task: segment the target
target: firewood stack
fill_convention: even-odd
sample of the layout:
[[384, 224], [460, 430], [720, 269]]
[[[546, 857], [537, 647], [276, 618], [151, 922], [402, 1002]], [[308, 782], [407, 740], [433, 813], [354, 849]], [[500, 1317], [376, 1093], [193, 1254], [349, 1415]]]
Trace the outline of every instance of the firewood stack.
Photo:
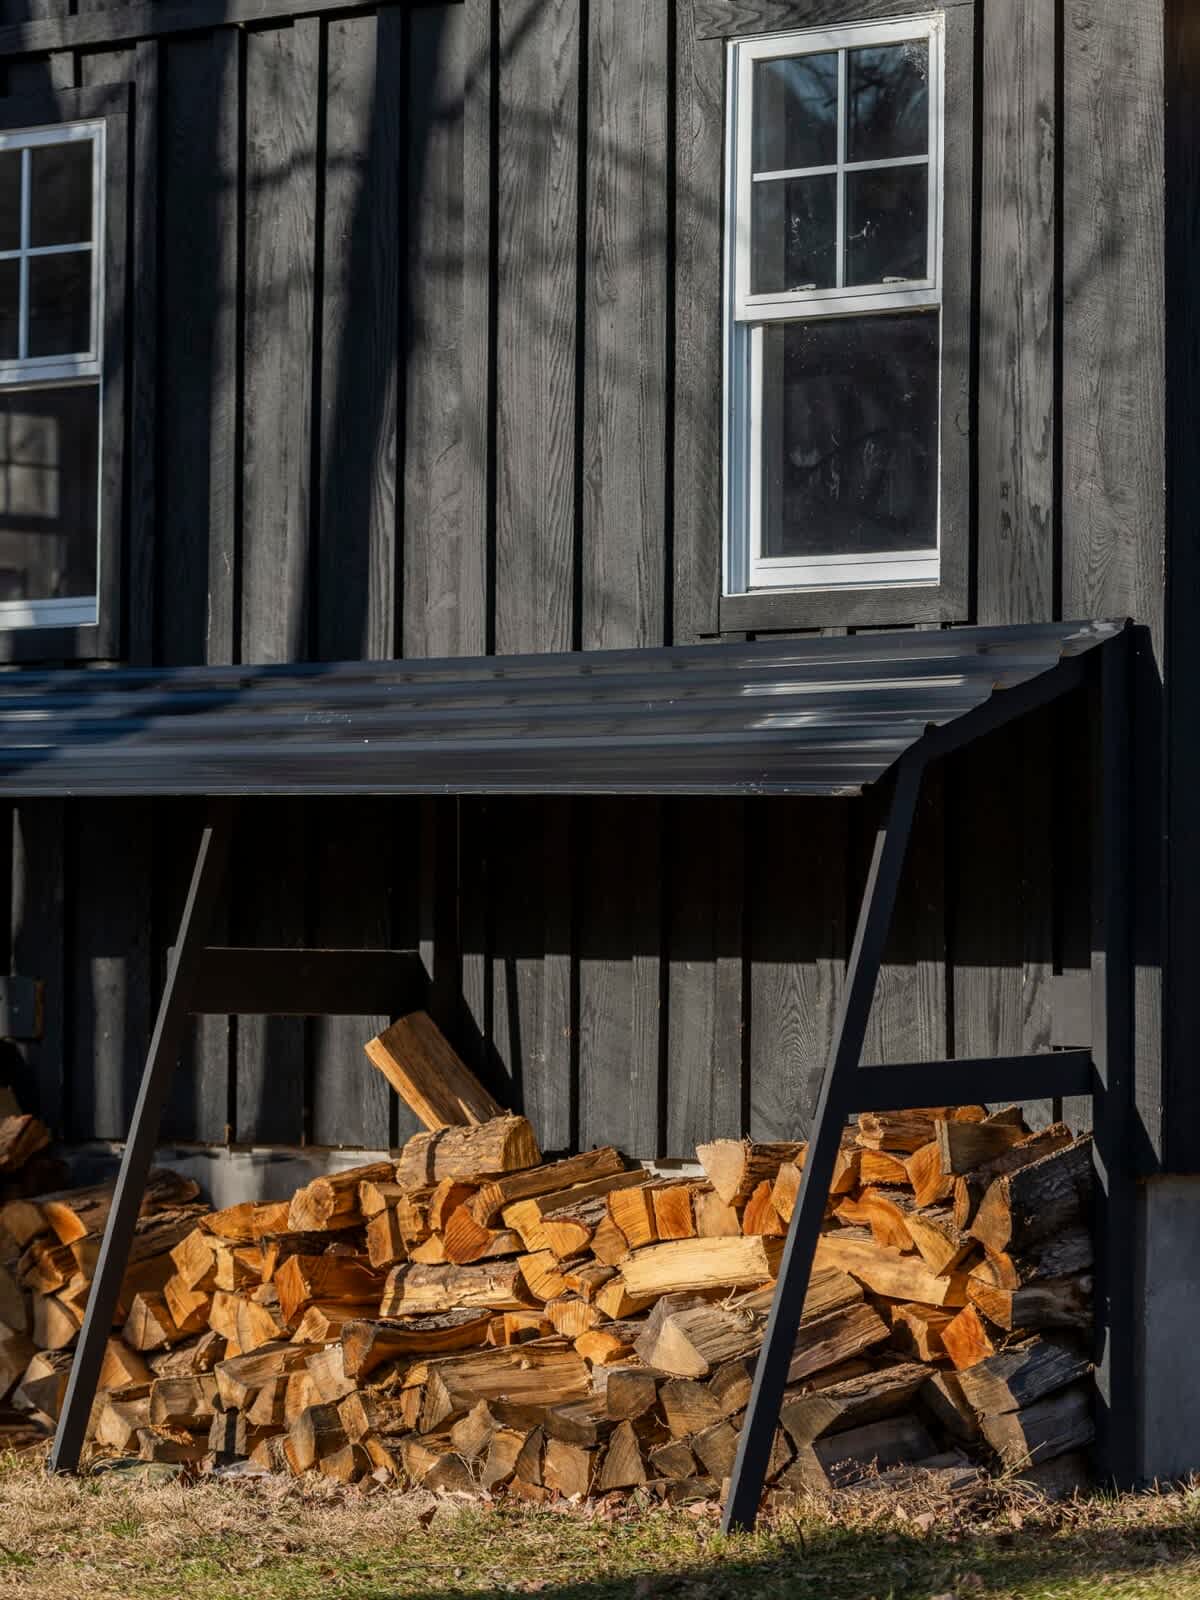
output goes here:
[[[645, 1488], [673, 1501], [718, 1496], [733, 1462], [787, 1227], [802, 1176], [804, 1145], [718, 1141], [697, 1151], [701, 1176], [654, 1177], [610, 1147], [544, 1162], [529, 1123], [474, 1097], [460, 1062], [453, 1122], [414, 1136], [397, 1158], [316, 1179], [287, 1201], [206, 1211], [185, 1179], [158, 1172], [148, 1190], [91, 1423], [96, 1448], [159, 1460], [224, 1463], [244, 1457], [266, 1469], [352, 1481], [370, 1473], [450, 1490], [501, 1490], [528, 1500]], [[775, 1496], [933, 1471], [951, 1488], [991, 1468], [1019, 1468], [1055, 1485], [1079, 1482], [1093, 1426], [1088, 1353], [1091, 1326], [1090, 1143], [1058, 1125], [1030, 1133], [1018, 1111], [962, 1107], [863, 1116], [845, 1132], [770, 1462]], [[13, 1240], [14, 1276], [4, 1282], [2, 1376], [17, 1401], [51, 1425], [59, 1410], [110, 1190], [90, 1189], [3, 1206], [0, 1223]], [[403, 1073], [393, 1059], [387, 1076], [416, 1101], [424, 1052], [408, 1018]], [[387, 1033], [371, 1044], [377, 1066], [397, 1045]]]

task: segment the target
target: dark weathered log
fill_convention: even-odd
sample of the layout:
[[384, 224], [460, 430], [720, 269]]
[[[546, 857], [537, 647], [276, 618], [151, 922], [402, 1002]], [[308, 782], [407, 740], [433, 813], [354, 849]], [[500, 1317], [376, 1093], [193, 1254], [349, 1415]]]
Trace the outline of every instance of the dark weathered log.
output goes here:
[[1055, 1391], [1086, 1377], [1091, 1370], [1091, 1361], [1077, 1349], [1060, 1341], [1036, 1338], [1017, 1345], [1008, 1347], [958, 1375], [964, 1396], [981, 1416], [989, 1417], [1027, 1407]]
[[909, 1409], [914, 1397], [929, 1377], [928, 1368], [921, 1364], [912, 1363], [884, 1369], [788, 1400], [782, 1409], [781, 1423], [795, 1446], [808, 1445], [826, 1433], [838, 1433], [892, 1416]]
[[1019, 1252], [1081, 1223], [1089, 1214], [1093, 1176], [1091, 1140], [1087, 1136], [993, 1181], [978, 1208], [970, 1232], [992, 1252]]
[[1093, 1280], [1087, 1275], [1040, 1281], [1014, 1289], [1003, 1288], [983, 1281], [972, 1275], [968, 1282], [968, 1297], [997, 1326], [1009, 1332], [1047, 1328], [1068, 1328], [1086, 1331], [1093, 1325]]
[[1091, 1386], [1081, 1384], [1056, 1393], [1022, 1410], [985, 1418], [981, 1422], [982, 1432], [1007, 1468], [1021, 1469], [1085, 1447], [1094, 1437], [1094, 1394]]

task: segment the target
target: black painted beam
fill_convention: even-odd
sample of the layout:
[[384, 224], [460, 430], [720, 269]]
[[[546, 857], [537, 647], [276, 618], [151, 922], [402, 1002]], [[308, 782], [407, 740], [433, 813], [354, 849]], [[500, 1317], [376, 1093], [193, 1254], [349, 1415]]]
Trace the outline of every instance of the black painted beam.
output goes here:
[[863, 1111], [893, 1111], [928, 1105], [952, 1105], [981, 1102], [1018, 1102], [1090, 1094], [1096, 1085], [1091, 1051], [1076, 1050], [1033, 1055], [863, 1067], [848, 1075], [842, 1086], [842, 1111], [846, 1114]]
[[284, 1016], [385, 1015], [398, 1016], [427, 1005], [428, 978], [417, 952], [372, 949], [249, 948], [213, 946], [202, 951], [188, 1007], [195, 1014]]

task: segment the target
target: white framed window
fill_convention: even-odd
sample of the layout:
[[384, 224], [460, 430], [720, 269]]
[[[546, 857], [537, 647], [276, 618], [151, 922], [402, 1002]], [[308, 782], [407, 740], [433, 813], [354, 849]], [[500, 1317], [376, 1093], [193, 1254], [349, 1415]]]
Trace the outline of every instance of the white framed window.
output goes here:
[[941, 578], [940, 474], [944, 121], [944, 19], [940, 13], [894, 21], [833, 26], [730, 42], [727, 134], [725, 388], [725, 595], [932, 586]]
[[81, 627], [98, 622], [101, 483], [100, 455], [104, 328], [103, 308], [105, 121], [87, 121], [0, 132], [0, 628]]

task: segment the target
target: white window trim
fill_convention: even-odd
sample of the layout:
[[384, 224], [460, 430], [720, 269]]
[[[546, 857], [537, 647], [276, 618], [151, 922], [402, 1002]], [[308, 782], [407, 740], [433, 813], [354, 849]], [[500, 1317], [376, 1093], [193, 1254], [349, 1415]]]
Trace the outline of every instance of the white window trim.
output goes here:
[[[794, 592], [935, 585], [940, 579], [941, 507], [934, 546], [927, 550], [814, 557], [764, 558], [761, 553], [762, 331], [766, 323], [913, 309], [940, 310], [942, 304], [944, 172], [944, 17], [938, 13], [886, 22], [853, 24], [731, 41], [729, 45], [726, 141], [725, 312], [723, 411], [725, 453], [723, 593], [730, 596], [786, 590]], [[929, 44], [929, 156], [853, 163], [845, 161], [844, 120], [839, 119], [837, 164], [799, 169], [770, 176], [801, 176], [929, 163], [928, 260], [932, 275], [920, 282], [848, 287], [841, 284], [842, 252], [838, 251], [838, 287], [758, 295], [750, 294], [753, 72], [756, 62], [801, 54], [822, 53], [923, 39]], [[845, 113], [845, 55], [840, 56], [840, 102]], [[843, 232], [843, 185], [838, 186], [839, 243]]]
[[[0, 359], [0, 392], [11, 393], [50, 387], [88, 386], [96, 389], [98, 406], [103, 417], [103, 393], [106, 124], [103, 119], [86, 119], [75, 122], [0, 131], [0, 152], [15, 150], [23, 152], [21, 246], [16, 250], [0, 250], [0, 259], [21, 261], [21, 344], [27, 339], [27, 260], [45, 255], [77, 253], [84, 247], [91, 251], [90, 318], [91, 339], [89, 351], [63, 356]], [[82, 140], [92, 141], [92, 206], [91, 237], [89, 245], [29, 246], [29, 152], [35, 148]], [[0, 601], [0, 629], [45, 628], [76, 628], [97, 625], [99, 618], [100, 565], [103, 551], [102, 459], [104, 444], [101, 428], [96, 487], [97, 511], [97, 593], [76, 597]]]

